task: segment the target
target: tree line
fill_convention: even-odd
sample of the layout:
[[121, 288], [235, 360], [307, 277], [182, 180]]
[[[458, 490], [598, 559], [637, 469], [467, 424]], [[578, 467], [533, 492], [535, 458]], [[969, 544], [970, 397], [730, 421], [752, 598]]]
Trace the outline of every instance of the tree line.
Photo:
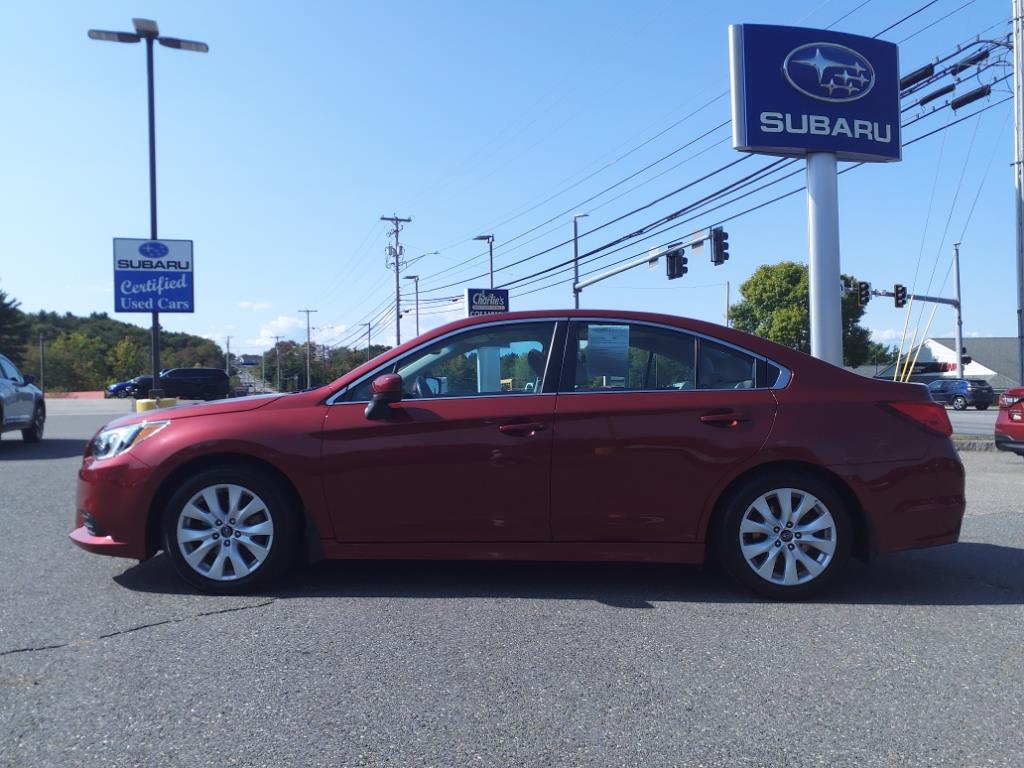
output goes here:
[[[83, 317], [53, 312], [22, 313], [19, 302], [0, 290], [0, 351], [14, 361], [23, 372], [43, 381], [48, 391], [103, 390], [108, 384], [150, 372], [150, 330], [113, 319], [103, 312]], [[740, 288], [741, 300], [729, 308], [732, 327], [808, 353], [810, 346], [808, 267], [792, 261], [760, 266]], [[367, 361], [368, 350], [316, 345], [310, 347], [311, 382], [306, 382], [306, 343], [284, 341], [264, 351], [260, 365], [248, 368], [255, 379], [264, 378], [269, 387], [286, 391], [328, 383]], [[895, 360], [895, 349], [870, 341], [870, 331], [859, 324], [865, 310], [852, 292], [842, 297], [842, 316], [844, 364], [853, 367], [869, 363], [886, 364]], [[167, 332], [161, 333], [161, 365], [165, 367], [225, 367], [224, 350], [212, 340], [185, 333]], [[390, 349], [386, 345], [373, 345], [368, 354], [374, 357]], [[237, 371], [238, 356], [232, 356], [232, 372]], [[843, 275], [844, 280], [855, 285], [854, 277]]]

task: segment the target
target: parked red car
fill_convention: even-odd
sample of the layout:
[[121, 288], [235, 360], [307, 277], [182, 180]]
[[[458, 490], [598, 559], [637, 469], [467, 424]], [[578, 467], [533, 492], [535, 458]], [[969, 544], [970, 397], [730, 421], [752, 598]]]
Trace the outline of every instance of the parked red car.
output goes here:
[[957, 542], [965, 506], [963, 469], [952, 443], [949, 418], [920, 385], [868, 380], [757, 337], [700, 321], [646, 313], [580, 310], [512, 313], [454, 322], [391, 350], [325, 387], [299, 393], [248, 398], [128, 416], [107, 424], [88, 444], [79, 475], [73, 542], [89, 551], [143, 560], [164, 549], [180, 576], [199, 589], [225, 593], [247, 590], [281, 576], [297, 557], [654, 561], [698, 564], [715, 557], [742, 583], [766, 596], [804, 598], [833, 581], [848, 558]]
[[998, 401], [999, 409], [995, 426], [994, 437], [996, 447], [1001, 450], [1012, 451], [1024, 457], [1024, 387], [1009, 388], [1000, 396]]

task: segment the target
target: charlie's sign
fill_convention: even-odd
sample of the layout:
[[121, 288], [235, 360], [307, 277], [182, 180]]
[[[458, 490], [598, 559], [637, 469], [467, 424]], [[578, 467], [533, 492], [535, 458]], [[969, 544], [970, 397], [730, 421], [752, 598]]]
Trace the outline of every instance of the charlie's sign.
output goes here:
[[194, 311], [194, 298], [192, 240], [150, 240], [114, 238], [114, 274], [115, 312], [153, 312], [190, 313]]
[[895, 161], [901, 158], [898, 53], [896, 44], [863, 37], [828, 31], [788, 27], [744, 24], [729, 27], [734, 149], [775, 155], [798, 156], [813, 152], [834, 153], [839, 160], [864, 161]]
[[509, 291], [504, 289], [479, 288], [475, 289], [467, 289], [465, 298], [467, 317], [503, 313], [509, 311]]

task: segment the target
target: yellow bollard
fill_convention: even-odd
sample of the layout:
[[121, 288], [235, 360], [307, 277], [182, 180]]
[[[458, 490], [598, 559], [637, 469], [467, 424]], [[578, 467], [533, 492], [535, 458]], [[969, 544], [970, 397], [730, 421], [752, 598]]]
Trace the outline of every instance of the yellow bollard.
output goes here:
[[176, 406], [178, 402], [177, 398], [163, 398], [158, 401], [154, 399], [145, 398], [147, 399], [137, 399], [135, 402], [135, 409], [136, 413], [140, 413], [159, 408]]

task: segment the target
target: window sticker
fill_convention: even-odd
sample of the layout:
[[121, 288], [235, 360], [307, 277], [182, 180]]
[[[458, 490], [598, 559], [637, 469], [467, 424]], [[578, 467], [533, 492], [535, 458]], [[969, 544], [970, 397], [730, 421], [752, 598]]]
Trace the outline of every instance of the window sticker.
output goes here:
[[588, 325], [588, 341], [586, 349], [586, 369], [588, 377], [616, 377], [625, 380], [629, 373], [629, 325]]

